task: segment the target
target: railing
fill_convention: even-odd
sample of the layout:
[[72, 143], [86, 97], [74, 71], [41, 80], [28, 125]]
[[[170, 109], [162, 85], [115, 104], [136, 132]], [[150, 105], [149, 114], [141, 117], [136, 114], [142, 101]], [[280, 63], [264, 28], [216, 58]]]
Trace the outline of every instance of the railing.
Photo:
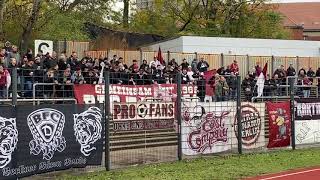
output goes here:
[[[61, 84], [57, 83], [59, 84], [53, 83], [34, 83], [33, 86], [33, 105], [35, 105], [37, 100], [38, 104], [39, 104], [41, 100], [37, 98], [36, 97], [36, 87], [39, 86], [47, 86], [62, 85], [67, 85], [74, 86], [74, 84]], [[74, 101], [76, 105], [77, 101], [77, 100], [73, 98], [63, 98], [59, 99], [55, 98], [54, 99], [46, 98], [48, 101], [54, 100], [55, 101]]]

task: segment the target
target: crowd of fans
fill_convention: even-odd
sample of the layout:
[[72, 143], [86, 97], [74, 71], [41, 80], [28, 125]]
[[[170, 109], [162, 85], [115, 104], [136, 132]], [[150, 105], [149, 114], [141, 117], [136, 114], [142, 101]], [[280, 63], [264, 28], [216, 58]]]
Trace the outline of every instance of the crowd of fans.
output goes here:
[[[206, 94], [206, 88], [212, 88], [214, 93], [213, 100], [218, 101], [235, 100], [237, 96], [237, 76], [239, 73], [239, 66], [236, 60], [227, 67], [220, 67], [215, 74], [208, 78], [206, 74], [210, 67], [207, 61], [203, 58], [195, 59], [189, 64], [185, 58], [180, 65], [173, 59], [167, 63], [156, 57], [150, 62], [144, 59], [140, 66], [137, 60], [133, 60], [131, 65], [126, 65], [124, 59], [115, 55], [110, 59], [102, 56], [96, 59], [92, 58], [88, 52], [83, 58], [79, 59], [75, 51], [68, 58], [65, 53], [58, 55], [55, 51], [51, 55], [40, 52], [36, 55], [32, 55], [32, 51], [30, 48], [24, 56], [19, 53], [17, 47], [13, 46], [10, 50], [2, 48], [0, 54], [0, 98], [5, 98], [9, 96], [10, 88], [10, 75], [13, 67], [17, 67], [18, 71], [18, 81], [20, 92], [19, 96], [28, 97], [32, 97], [33, 87], [33, 83], [46, 83], [51, 85], [38, 86], [36, 90], [37, 96], [50, 97], [73, 97], [73, 84], [98, 84], [101, 71], [104, 67], [110, 71], [110, 84], [138, 85], [165, 84], [177, 83], [177, 74], [181, 73], [181, 84], [192, 84], [198, 86], [198, 92], [197, 94], [201, 101], [204, 101]], [[265, 82], [264, 95], [267, 96], [280, 95], [284, 92], [281, 86], [287, 84], [286, 79], [287, 76], [295, 76], [296, 72], [292, 65], [285, 71], [284, 66], [280, 66], [272, 76], [267, 75]], [[248, 101], [256, 94], [256, 81], [263, 69], [258, 64], [253, 71], [248, 73], [242, 82], [242, 89]], [[307, 73], [305, 69], [300, 69], [298, 73], [298, 84], [305, 85], [312, 85], [314, 76], [320, 77], [320, 67], [315, 74], [311, 67]], [[303, 87], [303, 92], [305, 97], [310, 97], [310, 87]]]

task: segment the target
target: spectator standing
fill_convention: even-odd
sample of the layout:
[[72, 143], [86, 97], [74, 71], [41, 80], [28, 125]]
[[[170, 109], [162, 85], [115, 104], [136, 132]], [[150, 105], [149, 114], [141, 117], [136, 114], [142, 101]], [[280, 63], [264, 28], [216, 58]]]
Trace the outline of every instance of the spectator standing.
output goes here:
[[15, 58], [18, 64], [22, 63], [21, 62], [21, 56], [19, 52], [18, 53], [18, 49], [17, 46], [13, 45], [12, 47], [12, 51], [8, 54], [8, 58], [11, 59], [11, 58]]
[[144, 70], [142, 71], [147, 71], [149, 67], [147, 60], [143, 60], [143, 62], [140, 66], [140, 69]]
[[198, 70], [197, 67], [198, 63], [198, 59], [193, 59], [192, 64], [191, 62], [192, 71], [195, 72]]
[[283, 81], [279, 78], [278, 74], [275, 74], [273, 82], [275, 87], [275, 93], [273, 93], [277, 96], [282, 96], [283, 92], [283, 88], [282, 90], [281, 86], [283, 83]]
[[225, 75], [225, 69], [222, 65], [222, 67], [220, 67], [217, 71], [218, 74], [221, 75]]
[[201, 58], [199, 63], [197, 65], [197, 69], [201, 72], [206, 72], [208, 70], [209, 66], [209, 64], [207, 63], [208, 62], [203, 59], [205, 58]]
[[33, 84], [34, 80], [35, 70], [34, 66], [34, 62], [32, 59], [28, 61], [26, 65], [22, 67], [22, 74], [24, 78], [24, 84], [23, 82], [24, 88], [24, 92], [25, 92], [24, 96], [27, 97], [32, 97]]
[[81, 64], [80, 60], [79, 60], [76, 52], [72, 52], [72, 54], [68, 60], [67, 62], [70, 66], [72, 72], [75, 72], [80, 65]]
[[245, 96], [246, 101], [251, 101], [251, 99], [253, 95], [253, 84], [252, 80], [251, 80], [249, 75], [246, 75], [245, 79], [242, 82], [242, 86]]
[[190, 79], [187, 73], [187, 69], [183, 69], [183, 70], [181, 74], [181, 84], [189, 84], [190, 80]]
[[231, 74], [229, 78], [228, 77], [227, 81], [229, 88], [229, 99], [235, 101], [237, 96], [237, 78], [236, 76], [232, 71]]
[[[303, 94], [304, 98], [308, 98], [310, 97], [311, 87], [303, 87]], [[304, 86], [311, 86], [312, 84], [312, 83], [308, 77], [306, 75], [303, 79], [302, 84]]]
[[238, 75], [239, 73], [239, 66], [237, 61], [235, 59], [234, 61], [230, 66], [231, 71], [234, 72], [235, 75]]
[[65, 55], [66, 54], [61, 54], [59, 58], [58, 65], [60, 71], [64, 71], [65, 70], [69, 67], [70, 67], [70, 66], [67, 61], [67, 59]]
[[138, 60], [133, 60], [133, 64], [129, 67], [129, 71], [132, 73], [137, 73], [139, 71], [139, 67], [137, 61]]
[[178, 68], [179, 65], [178, 64], [174, 58], [170, 60], [168, 64], [169, 65], [175, 69]]
[[71, 77], [72, 83], [77, 84], [83, 84], [85, 83], [84, 78], [82, 74], [81, 68], [79, 67], [78, 67]]
[[300, 80], [304, 80], [303, 79], [306, 75], [306, 70], [303, 68], [301, 68], [298, 73], [298, 77]]
[[264, 96], [272, 96], [272, 92], [274, 88], [274, 83], [272, 79], [270, 79], [270, 75], [268, 74], [266, 77], [266, 79], [264, 83]]
[[58, 95], [61, 97], [72, 97], [73, 93], [73, 89], [71, 83], [72, 85], [71, 78], [71, 70], [72, 69], [68, 68], [64, 70], [60, 78], [59, 79], [59, 83], [62, 85], [59, 87], [59, 91], [60, 90]]
[[316, 72], [316, 76], [318, 80], [318, 85], [317, 83], [318, 89], [318, 95], [320, 92], [320, 66]]
[[313, 83], [313, 78], [315, 77], [315, 73], [312, 68], [313, 67], [310, 67], [307, 73], [307, 75], [310, 81]]
[[58, 84], [58, 79], [57, 74], [56, 74], [54, 69], [49, 69], [47, 72], [45, 77], [44, 78], [44, 82], [49, 84], [53, 84], [52, 85], [48, 85], [44, 86], [44, 98], [53, 98], [55, 97], [56, 87]]
[[294, 67], [293, 68], [293, 64], [290, 64], [290, 65], [287, 70], [287, 76], [295, 76], [296, 75], [296, 71]]
[[53, 51], [51, 56], [48, 52], [46, 55], [46, 59], [45, 57], [43, 64], [43, 69], [47, 71], [50, 69], [54, 68], [57, 64], [58, 66], [58, 61], [56, 52], [54, 51]]
[[[225, 75], [227, 76], [231, 75], [232, 72], [230, 68], [230, 65], [228, 65], [224, 72]], [[234, 72], [233, 74], [235, 75]]]
[[199, 77], [199, 78], [196, 83], [197, 87], [197, 96], [199, 97], [200, 101], [200, 102], [204, 102], [206, 94], [206, 80], [203, 75], [202, 73]]
[[216, 82], [215, 93], [216, 98], [217, 102], [224, 101], [226, 100], [226, 97], [228, 93], [229, 88], [227, 83], [224, 77], [222, 76], [220, 76], [219, 80]]
[[184, 57], [182, 64], [181, 62], [182, 69], [188, 69], [189, 65], [189, 64], [185, 58]]
[[11, 83], [11, 78], [9, 72], [5, 69], [3, 65], [0, 64], [0, 99], [7, 98], [8, 94], [7, 93]]

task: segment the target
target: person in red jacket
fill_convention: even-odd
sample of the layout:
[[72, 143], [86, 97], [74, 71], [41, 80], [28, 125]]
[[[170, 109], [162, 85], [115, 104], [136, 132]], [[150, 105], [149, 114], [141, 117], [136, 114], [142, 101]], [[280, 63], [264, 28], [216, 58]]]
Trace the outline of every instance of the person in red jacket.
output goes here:
[[9, 87], [10, 80], [10, 76], [8, 71], [4, 69], [3, 65], [0, 65], [0, 99], [5, 98], [7, 98], [7, 91]]
[[234, 60], [234, 61], [230, 66], [231, 71], [234, 72], [235, 75], [238, 75], [239, 73], [239, 68], [238, 64], [236, 60]]

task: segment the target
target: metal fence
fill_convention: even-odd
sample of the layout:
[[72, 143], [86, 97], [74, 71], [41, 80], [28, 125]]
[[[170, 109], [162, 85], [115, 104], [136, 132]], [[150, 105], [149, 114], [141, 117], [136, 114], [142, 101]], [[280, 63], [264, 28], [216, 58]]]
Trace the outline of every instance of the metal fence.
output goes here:
[[[198, 59], [203, 58], [207, 61], [209, 65], [209, 69], [218, 69], [221, 67], [226, 67], [232, 64], [234, 60], [237, 60], [239, 65], [240, 75], [243, 77], [254, 69], [258, 63], [262, 68], [267, 62], [268, 66], [268, 74], [272, 75], [274, 71], [282, 65], [287, 69], [291, 63], [295, 69], [298, 70], [301, 68], [307, 70], [312, 67], [315, 72], [320, 66], [320, 57], [288, 57], [266, 56], [235, 55], [221, 54], [211, 54], [191, 53], [171, 52], [161, 52], [164, 59], [168, 63], [171, 59], [175, 59], [179, 65], [185, 58], [190, 65], [194, 59]], [[124, 59], [124, 63], [130, 64], [133, 60], [137, 60], [141, 65], [143, 60], [151, 61], [157, 56], [158, 52], [135, 51], [113, 50], [109, 50], [105, 51], [88, 51], [91, 57], [95, 58], [106, 57], [111, 60], [113, 55], [117, 55], [117, 57], [121, 57]]]
[[[267, 151], [272, 150], [268, 145], [270, 130], [269, 122], [270, 112], [267, 108], [266, 102], [281, 102], [290, 101], [291, 111], [288, 118], [291, 123], [291, 134], [287, 136], [291, 138], [289, 145], [281, 148], [296, 149], [296, 139], [302, 142], [304, 137], [295, 132], [295, 123], [298, 123], [299, 128], [305, 128], [311, 132], [311, 126], [305, 127], [303, 118], [298, 119], [301, 123], [295, 121], [296, 114], [295, 103], [305, 99], [298, 93], [300, 88], [315, 88], [318, 93], [317, 86], [295, 86], [295, 77], [288, 79], [288, 84], [280, 86], [272, 90], [273, 93], [279, 93], [280, 89], [284, 92], [276, 96], [271, 95], [256, 98], [256, 90], [252, 90], [251, 96], [246, 102], [245, 86], [240, 76], [236, 76], [234, 89], [227, 88], [219, 81], [215, 88], [220, 88], [221, 92], [217, 90], [214, 98], [207, 94], [205, 88], [207, 88], [205, 80], [200, 78], [186, 84], [180, 73], [169, 76], [174, 83], [167, 82], [166, 77], [150, 76], [105, 71], [104, 78], [104, 97], [105, 127], [104, 156], [105, 162], [99, 169], [104, 165], [107, 170], [142, 164], [165, 162], [199, 157], [204, 155], [237, 154]], [[32, 81], [32, 101], [36, 103], [41, 100], [36, 98], [58, 101], [52, 94], [55, 90], [54, 86], [62, 86], [67, 84], [39, 82]], [[16, 105], [18, 101], [18, 69], [14, 68], [12, 72], [12, 101], [12, 105]], [[318, 144], [318, 135], [315, 141], [308, 141], [308, 147]], [[316, 105], [319, 99], [313, 98], [306, 99]], [[54, 89], [46, 91], [44, 86], [49, 86]], [[50, 96], [42, 96], [48, 92], [51, 92]], [[305, 147], [303, 143], [299, 143], [299, 147]], [[90, 167], [90, 170], [94, 170], [98, 167]], [[68, 98], [63, 96], [61, 101]]]

